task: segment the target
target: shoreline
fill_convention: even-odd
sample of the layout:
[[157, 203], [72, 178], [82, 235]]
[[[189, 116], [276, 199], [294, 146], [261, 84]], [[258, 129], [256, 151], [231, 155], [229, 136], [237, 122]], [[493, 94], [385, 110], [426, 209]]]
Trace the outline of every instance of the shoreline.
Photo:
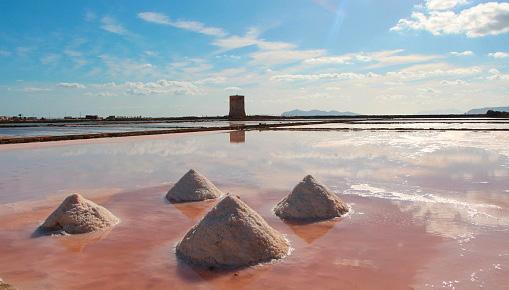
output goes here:
[[494, 132], [501, 131], [509, 131], [509, 129], [498, 128], [488, 129], [464, 128], [406, 128], [400, 127], [402, 128], [276, 128], [260, 129], [260, 131], [398, 131], [402, 132], [421, 131], [468, 131], [487, 132], [496, 131]]
[[[352, 124], [354, 118], [336, 118], [332, 119], [322, 118], [315, 118], [303, 121], [274, 124], [263, 123], [263, 121], [268, 121], [268, 119], [261, 119], [249, 118], [242, 121], [260, 121], [260, 123], [250, 125], [242, 124], [213, 127], [188, 127], [153, 130], [146, 130], [122, 132], [114, 132], [79, 134], [59, 135], [37, 136], [18, 136], [14, 137], [0, 136], [0, 145], [13, 144], [53, 142], [75, 140], [114, 138], [138, 136], [161, 135], [167, 135], [185, 133], [210, 132], [221, 131], [247, 131], [251, 130], [268, 131], [370, 131], [478, 131], [482, 132], [497, 131], [509, 131], [509, 129], [503, 128], [421, 128], [407, 128], [403, 127], [389, 128], [314, 128], [297, 128], [301, 126], [332, 124]], [[396, 121], [398, 118], [392, 122], [377, 122], [376, 119], [368, 119], [362, 120], [361, 124], [374, 124], [387, 125], [401, 123]], [[484, 123], [505, 124], [509, 122], [500, 122], [501, 118], [493, 118], [493, 120], [499, 122], [490, 122], [487, 120], [484, 122], [472, 122], [475, 123]], [[445, 124], [456, 123], [445, 119], [443, 122], [436, 122]], [[193, 122], [206, 122], [207, 118], [201, 121], [193, 120]], [[421, 122], [407, 121], [405, 123], [419, 123]], [[409, 117], [399, 117], [406, 120]], [[112, 124], [121, 124], [118, 122], [112, 122]]]
[[337, 123], [335, 122], [312, 122], [310, 123], [259, 125], [253, 125], [199, 128], [160, 130], [139, 131], [129, 132], [100, 133], [88, 134], [65, 135], [47, 136], [13, 137], [0, 137], [0, 145], [17, 144], [40, 143], [79, 140], [117, 138], [143, 136], [166, 135], [206, 132], [231, 131], [249, 131], [253, 130], [264, 131], [352, 131], [396, 131], [400, 132], [423, 131], [464, 131], [487, 132], [508, 132], [509, 129], [496, 128], [488, 129], [464, 128], [374, 128], [286, 128], [289, 127], [304, 126], [309, 125]]
[[272, 121], [310, 120], [310, 119], [317, 120], [343, 119], [348, 120], [360, 118], [363, 119], [380, 119], [384, 120], [389, 119], [417, 118], [430, 119], [436, 118], [447, 119], [484, 118], [503, 119], [509, 119], [506, 117], [495, 117], [484, 114], [443, 114], [431, 115], [427, 114], [421, 115], [417, 114], [413, 115], [401, 115], [395, 114], [393, 115], [346, 115], [290, 116], [251, 115], [247, 116], [243, 119], [232, 119], [227, 116], [210, 116], [198, 117], [194, 116], [180, 117], [144, 117], [140, 118], [92, 119], [87, 119], [83, 118], [79, 119], [28, 119], [4, 120], [0, 121], [0, 125], [6, 124], [41, 123], [107, 123], [111, 124], [120, 123], [139, 123], [166, 122], [170, 123], [179, 122], [197, 122], [220, 121]]
[[256, 125], [235, 125], [216, 127], [206, 127], [186, 128], [162, 130], [149, 130], [141, 131], [119, 132], [101, 133], [83, 134], [61, 135], [39, 136], [15, 137], [0, 137], [0, 145], [7, 144], [33, 143], [40, 142], [65, 141], [71, 140], [90, 139], [115, 138], [124, 137], [154, 135], [159, 135], [202, 132], [223, 131], [252, 130], [261, 130], [270, 127], [296, 126], [334, 123], [338, 121], [309, 121], [307, 122], [297, 122], [289, 124], [286, 123], [282, 124], [268, 124], [260, 123]]

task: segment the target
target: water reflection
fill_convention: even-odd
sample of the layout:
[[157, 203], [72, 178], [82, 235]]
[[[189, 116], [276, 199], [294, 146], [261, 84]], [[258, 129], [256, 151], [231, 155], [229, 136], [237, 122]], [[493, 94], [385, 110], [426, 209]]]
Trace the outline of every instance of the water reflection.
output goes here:
[[234, 270], [228, 270], [208, 269], [187, 264], [182, 261], [178, 261], [176, 271], [177, 275], [189, 283], [198, 285], [206, 282], [207, 287], [212, 287], [215, 289], [245, 289], [252, 288], [252, 284], [261, 276], [270, 269], [271, 265], [270, 264], [260, 265], [254, 267]]
[[181, 212], [184, 216], [188, 217], [191, 221], [195, 222], [205, 215], [204, 214], [217, 202], [214, 200], [210, 200], [206, 201], [199, 202], [177, 203], [167, 203], [174, 207]]
[[230, 143], [245, 143], [245, 131], [243, 130], [239, 130], [237, 131], [233, 131], [229, 132]]
[[69, 251], [79, 253], [83, 252], [86, 247], [96, 242], [104, 239], [108, 236], [112, 229], [113, 228], [109, 228], [102, 231], [76, 235], [70, 235], [58, 237], [52, 237], [54, 238]]
[[[228, 146], [228, 135], [221, 133], [191, 134], [145, 138], [130, 138], [76, 143], [36, 144], [22, 146], [0, 147], [0, 237], [3, 246], [0, 273], [13, 273], [10, 280], [23, 281], [27, 276], [36, 281], [40, 275], [57, 281], [66, 275], [40, 271], [60, 263], [83, 275], [83, 281], [95, 281], [98, 289], [121, 289], [128, 282], [132, 287], [162, 289], [170, 285], [186, 289], [214, 287], [224, 289], [264, 287], [291, 275], [294, 288], [315, 287], [317, 282], [308, 273], [317, 273], [323, 289], [334, 289], [340, 279], [343, 284], [367, 289], [379, 286], [375, 280], [384, 282], [388, 289], [406, 289], [413, 284], [416, 273], [434, 271], [429, 264], [439, 248], [450, 251], [439, 255], [449, 259], [458, 269], [458, 279], [468, 280], [471, 273], [460, 267], [462, 259], [483, 259], [487, 263], [504, 265], [509, 263], [509, 256], [498, 256], [509, 251], [502, 241], [508, 240], [509, 176], [509, 135], [498, 132], [241, 132], [251, 141], [240, 146]], [[170, 205], [163, 200], [170, 180], [177, 180], [187, 168], [200, 168], [211, 179], [246, 199], [273, 226], [288, 236], [296, 250], [294, 254], [280, 263], [268, 266], [261, 271], [251, 269], [235, 274], [201, 272], [179, 266], [169, 253], [176, 242], [214, 203], [201, 203]], [[74, 192], [91, 192], [100, 188], [112, 188], [124, 192], [107, 201], [108, 208], [123, 220], [105, 239], [87, 241], [67, 240], [52, 244], [53, 239], [23, 240], [28, 236], [26, 228], [33, 229], [48, 212], [23, 213], [23, 217], [15, 218], [17, 213], [23, 212], [24, 204]], [[270, 212], [271, 207], [305, 174], [317, 175], [356, 210], [350, 219], [307, 225], [284, 224]], [[84, 260], [74, 260], [62, 254], [61, 245], [68, 250], [86, 254]], [[109, 255], [115, 256], [106, 269], [98, 261]], [[123, 282], [110, 278], [108, 274], [118, 277], [138, 276]], [[7, 207], [17, 210], [5, 220], [3, 211]], [[420, 288], [430, 280], [427, 275], [418, 279]], [[445, 279], [446, 270], [432, 276]], [[41, 252], [46, 254], [40, 261], [32, 261]], [[496, 282], [502, 281], [501, 275], [489, 278]], [[104, 272], [92, 271], [88, 263]], [[74, 289], [91, 289], [89, 284]], [[19, 255], [27, 248], [27, 255]], [[157, 185], [155, 190], [144, 190]], [[391, 269], [402, 270], [396, 274]], [[23, 276], [15, 271], [25, 271]]]
[[[273, 188], [287, 190], [294, 186], [294, 181], [306, 174], [316, 175], [341, 192], [354, 184], [369, 184], [396, 192], [407, 192], [412, 195], [423, 191], [469, 203], [492, 204], [505, 208], [509, 205], [509, 197], [503, 192], [509, 188], [509, 159], [506, 146], [496, 146], [491, 140], [505, 137], [496, 132], [478, 137], [475, 132], [354, 132], [253, 132], [235, 131], [228, 134], [247, 134], [252, 142], [233, 147], [224, 146], [224, 133], [185, 135], [178, 138], [145, 138], [117, 140], [104, 143], [32, 147], [14, 150], [0, 150], [0, 185], [0, 204], [40, 199], [55, 195], [64, 195], [79, 189], [91, 190], [95, 187], [129, 189], [161, 184], [169, 180], [177, 180], [182, 173], [182, 168], [199, 168], [208, 173], [209, 178], [226, 184], [255, 188]], [[183, 207], [191, 219], [199, 215], [196, 210]]]
[[299, 223], [284, 221], [290, 228], [293, 232], [308, 244], [312, 244], [313, 243], [327, 234], [331, 230], [334, 228], [335, 224], [339, 222], [339, 219], [333, 219], [333, 220], [311, 223]]

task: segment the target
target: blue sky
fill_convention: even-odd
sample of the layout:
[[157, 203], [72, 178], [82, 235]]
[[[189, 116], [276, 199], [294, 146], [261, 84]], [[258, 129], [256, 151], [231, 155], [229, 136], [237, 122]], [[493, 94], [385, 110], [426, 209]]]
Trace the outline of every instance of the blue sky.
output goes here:
[[165, 116], [227, 114], [227, 96], [236, 92], [246, 95], [248, 114], [276, 114], [296, 108], [349, 111], [372, 114], [414, 113], [432, 111], [462, 112], [475, 107], [509, 105], [509, 3], [505, 1], [444, 0], [401, 1], [348, 0], [226, 1], [6, 1], [0, 1], [0, 115], [18, 115], [58, 116], [83, 114]]

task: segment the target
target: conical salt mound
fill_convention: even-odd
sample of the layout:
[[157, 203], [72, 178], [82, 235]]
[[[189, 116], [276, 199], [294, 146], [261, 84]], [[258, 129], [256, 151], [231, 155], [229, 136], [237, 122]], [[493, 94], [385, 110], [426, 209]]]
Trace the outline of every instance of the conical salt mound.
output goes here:
[[198, 172], [193, 169], [191, 169], [170, 189], [166, 196], [169, 201], [174, 203], [189, 202], [201, 201], [209, 199], [214, 199], [219, 197], [224, 194], [210, 181], [204, 176]]
[[278, 203], [275, 208], [274, 211], [276, 215], [283, 219], [291, 220], [310, 221], [331, 219], [332, 218], [338, 217], [348, 212], [348, 206], [325, 186], [319, 183], [310, 175], [308, 175], [294, 188], [292, 192]]
[[16, 289], [12, 286], [4, 282], [3, 281], [0, 277], [0, 290], [14, 290]]
[[213, 208], [209, 211], [203, 219], [189, 231], [176, 247], [176, 253], [179, 258], [196, 265], [215, 268], [233, 268], [242, 267], [281, 258], [287, 255], [290, 246], [283, 235], [268, 225], [263, 218], [238, 198], [232, 195], [227, 195]]
[[65, 199], [62, 203], [46, 220], [37, 230], [41, 233], [55, 233], [57, 232], [71, 234], [79, 234], [92, 232], [110, 227], [118, 223], [120, 220], [109, 211], [103, 207], [98, 205], [91, 201], [84, 198], [79, 194], [72, 194]]

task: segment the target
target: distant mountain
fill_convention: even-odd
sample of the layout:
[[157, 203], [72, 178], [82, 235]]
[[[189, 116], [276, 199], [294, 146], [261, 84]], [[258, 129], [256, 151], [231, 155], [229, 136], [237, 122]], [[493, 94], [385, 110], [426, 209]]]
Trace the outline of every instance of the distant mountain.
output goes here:
[[459, 110], [455, 109], [436, 109], [438, 110], [434, 110], [420, 111], [416, 114], [421, 115], [440, 115], [457, 114], [463, 114], [463, 112]]
[[467, 112], [466, 114], [486, 114], [488, 110], [498, 111], [503, 112], [509, 112], [509, 107], [484, 107], [486, 108], [481, 108], [473, 109]]
[[288, 117], [303, 116], [301, 117], [308, 116], [355, 116], [359, 115], [359, 114], [351, 112], [341, 112], [332, 110], [332, 111], [311, 110], [307, 111], [300, 110], [296, 109], [297, 110], [294, 110], [282, 113], [283, 118], [284, 117]]

